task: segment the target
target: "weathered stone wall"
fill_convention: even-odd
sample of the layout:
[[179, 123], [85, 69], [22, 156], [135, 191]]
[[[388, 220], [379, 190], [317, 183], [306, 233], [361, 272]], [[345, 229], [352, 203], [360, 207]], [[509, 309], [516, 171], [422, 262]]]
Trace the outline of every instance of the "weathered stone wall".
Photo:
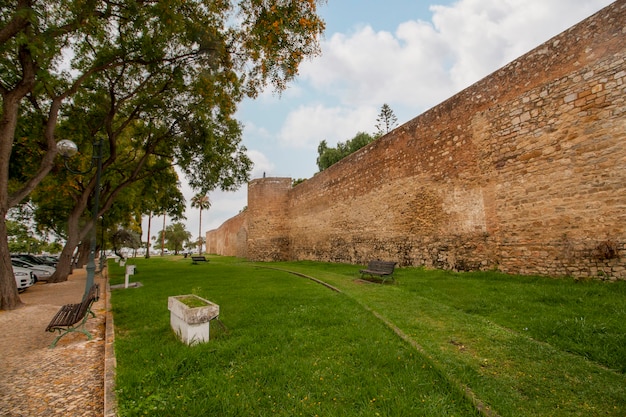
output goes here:
[[508, 273], [589, 276], [603, 275], [626, 280], [625, 259], [626, 225], [626, 1], [620, 0], [610, 6], [307, 181], [291, 189], [289, 178], [263, 178], [249, 183], [247, 222], [247, 256], [254, 260], [305, 259], [358, 263], [362, 264], [373, 258], [396, 260], [401, 266], [414, 265], [460, 270], [497, 268]]
[[289, 227], [286, 216], [286, 209], [292, 182], [291, 178], [265, 178], [261, 180], [251, 181], [248, 185], [248, 238], [247, 245], [250, 259], [271, 260], [283, 260], [288, 257], [289, 249]]
[[223, 224], [217, 229], [206, 234], [206, 252], [213, 254], [220, 254], [224, 256], [234, 256], [243, 258], [247, 258], [248, 254], [247, 249], [247, 232], [248, 228], [247, 217], [247, 210], [240, 213]]

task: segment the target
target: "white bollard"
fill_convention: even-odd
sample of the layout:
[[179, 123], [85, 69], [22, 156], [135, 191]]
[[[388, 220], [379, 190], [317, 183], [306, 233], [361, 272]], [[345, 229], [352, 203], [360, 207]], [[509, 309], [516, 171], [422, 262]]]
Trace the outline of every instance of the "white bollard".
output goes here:
[[135, 265], [127, 265], [125, 271], [125, 287], [123, 288], [128, 288], [129, 284], [129, 277], [130, 275], [134, 275], [135, 269]]

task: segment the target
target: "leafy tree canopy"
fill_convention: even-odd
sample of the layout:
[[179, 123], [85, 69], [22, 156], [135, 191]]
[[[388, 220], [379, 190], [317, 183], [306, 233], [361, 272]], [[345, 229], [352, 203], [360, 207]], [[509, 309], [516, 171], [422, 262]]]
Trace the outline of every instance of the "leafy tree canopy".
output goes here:
[[[231, 191], [247, 180], [252, 165], [241, 142], [241, 125], [234, 118], [237, 105], [244, 97], [254, 97], [270, 83], [279, 92], [294, 78], [302, 60], [319, 52], [318, 39], [325, 26], [317, 14], [317, 5], [325, 0], [175, 0], [150, 2], [56, 0], [0, 3], [0, 92], [3, 102], [0, 124], [0, 222], [4, 222], [8, 209], [22, 202], [51, 170], [61, 176], [67, 175], [56, 160], [56, 141], [62, 138], [73, 139], [87, 157], [77, 163], [89, 165], [89, 145], [96, 139], [104, 142], [103, 167], [109, 188], [103, 195], [100, 216], [109, 209], [124, 187], [148, 177], [166, 166], [179, 165], [192, 187], [204, 192], [217, 188]], [[68, 182], [75, 188], [68, 227], [68, 254], [93, 226], [87, 219], [82, 227], [79, 220], [90, 205], [97, 184], [92, 173]], [[4, 259], [0, 264], [0, 308], [15, 308], [19, 303], [8, 260], [5, 227], [0, 227], [0, 251]], [[69, 256], [62, 256], [60, 263], [69, 262]]]
[[348, 140], [345, 142], [338, 142], [337, 147], [335, 148], [328, 147], [327, 142], [323, 139], [318, 146], [318, 153], [317, 164], [320, 172], [327, 168], [371, 142], [377, 138], [365, 132], [360, 132], [352, 139]]
[[173, 250], [177, 254], [183, 249], [186, 242], [190, 241], [192, 234], [186, 230], [185, 225], [179, 222], [166, 226], [165, 230], [161, 230], [157, 236], [152, 238], [160, 241], [164, 233], [165, 241], [165, 247], [169, 250]]
[[136, 249], [141, 246], [141, 238], [139, 234], [133, 231], [128, 230], [124, 229], [119, 229], [113, 233], [111, 237], [111, 241], [113, 248], [115, 254], [120, 258], [124, 259], [122, 252], [121, 252], [123, 248], [129, 248]]
[[329, 147], [326, 141], [322, 140], [318, 146], [318, 151], [317, 164], [320, 172], [363, 147], [381, 136], [388, 133], [397, 126], [397, 119], [391, 107], [384, 103], [376, 120], [376, 126], [377, 132], [372, 135], [360, 131], [354, 138], [345, 142], [339, 142], [336, 148]]

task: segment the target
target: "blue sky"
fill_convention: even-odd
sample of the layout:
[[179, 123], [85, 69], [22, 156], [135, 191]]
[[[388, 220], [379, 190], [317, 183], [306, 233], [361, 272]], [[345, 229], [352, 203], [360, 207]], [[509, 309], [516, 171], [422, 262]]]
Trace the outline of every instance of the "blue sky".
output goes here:
[[[238, 118], [244, 125], [243, 143], [255, 165], [251, 177], [273, 176], [310, 179], [316, 172], [317, 145], [324, 139], [331, 146], [352, 138], [361, 130], [373, 134], [380, 107], [386, 102], [397, 116], [399, 124], [403, 124], [611, 3], [610, 0], [329, 0], [319, 10], [326, 23], [326, 33], [321, 41], [322, 55], [306, 62], [301, 66], [298, 78], [280, 96], [268, 90], [255, 100], [244, 101], [238, 112]], [[218, 227], [246, 206], [247, 185], [237, 192], [225, 193], [217, 191], [209, 194], [212, 204], [210, 210], [202, 215], [202, 233]], [[187, 229], [195, 236], [199, 233], [198, 210], [187, 207]], [[184, 193], [188, 202], [194, 194], [181, 178]], [[154, 236], [161, 228], [162, 222], [156, 221], [151, 231]]]

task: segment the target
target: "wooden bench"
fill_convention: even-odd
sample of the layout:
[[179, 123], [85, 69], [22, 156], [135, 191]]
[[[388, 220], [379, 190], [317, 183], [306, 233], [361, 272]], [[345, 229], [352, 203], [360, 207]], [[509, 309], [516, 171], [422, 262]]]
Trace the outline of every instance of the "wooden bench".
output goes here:
[[396, 262], [387, 261], [373, 260], [368, 263], [367, 269], [363, 269], [359, 271], [362, 279], [364, 275], [377, 276], [382, 278], [384, 284], [387, 279], [395, 280], [393, 274], [395, 268]]
[[205, 256], [193, 256], [192, 254], [192, 261], [194, 264], [198, 262], [208, 262], [208, 261]]
[[85, 328], [86, 322], [90, 315], [95, 318], [95, 314], [91, 309], [92, 304], [99, 299], [99, 284], [94, 284], [90, 289], [87, 295], [81, 303], [75, 304], [67, 304], [62, 306], [52, 319], [45, 330], [51, 332], [59, 331], [59, 334], [50, 346], [50, 348], [54, 348], [60, 338], [69, 333], [77, 331], [85, 334], [90, 341], [93, 337]]

